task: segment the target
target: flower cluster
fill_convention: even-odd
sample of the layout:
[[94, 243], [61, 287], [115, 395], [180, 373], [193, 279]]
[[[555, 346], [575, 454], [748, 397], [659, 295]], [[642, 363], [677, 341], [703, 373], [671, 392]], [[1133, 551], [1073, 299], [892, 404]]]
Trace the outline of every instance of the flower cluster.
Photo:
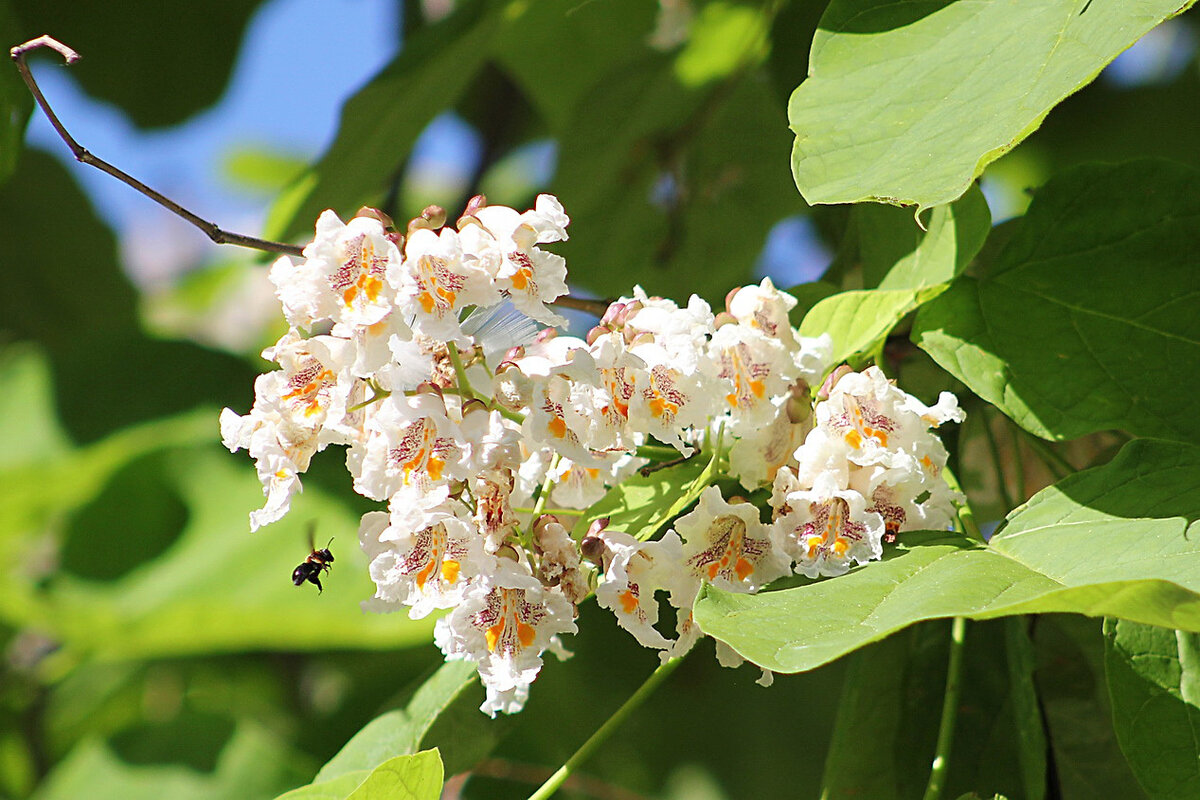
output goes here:
[[[488, 693], [483, 711], [512, 713], [522, 708], [546, 650], [565, 656], [560, 637], [576, 631], [576, 607], [592, 594], [643, 644], [668, 658], [688, 650], [701, 634], [690, 613], [702, 583], [749, 593], [786, 574], [835, 575], [880, 556], [884, 539], [906, 529], [946, 526], [955, 496], [940, 478], [947, 453], [931, 429], [962, 414], [949, 393], [930, 409], [894, 386], [877, 370], [833, 372], [813, 405], [810, 387], [819, 384], [828, 367], [829, 339], [801, 339], [787, 317], [796, 301], [767, 281], [731, 291], [720, 314], [695, 295], [684, 308], [640, 290], [613, 303], [583, 339], [557, 333], [564, 320], [549, 306], [566, 293], [566, 262], [541, 246], [566, 240], [568, 219], [555, 197], [543, 195], [524, 213], [474, 197], [453, 227], [431, 206], [401, 234], [377, 210], [365, 209], [347, 224], [326, 211], [300, 261], [283, 256], [269, 272], [291, 329], [262, 355], [280, 366], [256, 380], [254, 408], [245, 417], [224, 409], [220, 423], [227, 448], [248, 450], [256, 462], [267, 503], [249, 516], [252, 531], [284, 516], [313, 455], [331, 444], [344, 446], [356, 491], [388, 506], [363, 516], [358, 534], [377, 592], [363, 607], [384, 612], [405, 607], [413, 619], [441, 610], [434, 639], [447, 658], [474, 661]], [[748, 490], [772, 485], [773, 522], [762, 523], [758, 507], [708, 486], [695, 509], [658, 540], [644, 542], [654, 531], [616, 531], [599, 519], [580, 541], [563, 525], [635, 471], [672, 449], [682, 458], [703, 456]], [[660, 590], [678, 614], [671, 638], [657, 628]], [[717, 649], [723, 664], [740, 663], [733, 651]]]

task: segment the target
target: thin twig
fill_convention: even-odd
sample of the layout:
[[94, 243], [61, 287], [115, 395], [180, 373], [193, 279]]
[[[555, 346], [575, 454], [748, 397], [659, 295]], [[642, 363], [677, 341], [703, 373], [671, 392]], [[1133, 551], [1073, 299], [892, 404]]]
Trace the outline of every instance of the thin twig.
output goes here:
[[597, 317], [602, 317], [613, 301], [578, 298], [565, 295], [554, 300], [549, 304], [559, 307], [585, 312]]
[[231, 244], [264, 251], [298, 256], [302, 254], [302, 247], [226, 231], [188, 210], [116, 167], [90, 153], [69, 134], [47, 102], [25, 61], [28, 52], [43, 47], [53, 50], [62, 56], [66, 64], [70, 65], [79, 60], [80, 54], [49, 36], [44, 35], [12, 48], [10, 54], [23, 79], [37, 103], [59, 136], [69, 148], [77, 161], [94, 167], [126, 184], [198, 228], [217, 244]]

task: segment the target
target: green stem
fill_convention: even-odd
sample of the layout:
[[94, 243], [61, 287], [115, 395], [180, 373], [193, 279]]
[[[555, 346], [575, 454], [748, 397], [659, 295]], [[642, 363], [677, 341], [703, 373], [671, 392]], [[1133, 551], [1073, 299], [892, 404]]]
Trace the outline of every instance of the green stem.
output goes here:
[[1022, 431], [1027, 444], [1037, 455], [1054, 476], [1056, 480], [1060, 480], [1068, 475], [1077, 471], [1075, 467], [1064, 457], [1048, 445], [1041, 439], [1032, 434]]
[[456, 346], [453, 342], [447, 342], [447, 351], [449, 359], [454, 370], [459, 391], [462, 397], [467, 400], [473, 399], [475, 396], [470, 386], [462, 360]]
[[1023, 459], [1020, 446], [1021, 440], [1017, 427], [1012, 426], [1013, 470], [1014, 479], [1017, 489], [1017, 501], [1023, 503], [1027, 498], [1025, 486], [1025, 476]]
[[587, 739], [583, 745], [536, 791], [527, 800], [545, 800], [553, 795], [576, 769], [590, 757], [593, 753], [633, 711], [637, 709], [679, 665], [683, 657], [678, 657], [670, 660], [658, 667], [647, 679], [611, 717]]
[[984, 435], [988, 443], [1000, 495], [1006, 512], [1014, 508], [1014, 503], [1008, 488], [1002, 460], [998, 444], [991, 426], [992, 422], [991, 418], [986, 413], [982, 415]]
[[924, 796], [924, 800], [940, 800], [945, 786], [960, 697], [966, 620], [962, 617], [954, 617], [952, 626], [948, 672], [940, 725], [935, 754], [932, 764], [930, 776]]
[[963, 532], [972, 538], [982, 542], [986, 541], [975, 520], [973, 511], [966, 494], [954, 473], [949, 467], [945, 467], [942, 474], [950, 488], [962, 495], [964, 499], [963, 503], [958, 509], [958, 517], [962, 525]]

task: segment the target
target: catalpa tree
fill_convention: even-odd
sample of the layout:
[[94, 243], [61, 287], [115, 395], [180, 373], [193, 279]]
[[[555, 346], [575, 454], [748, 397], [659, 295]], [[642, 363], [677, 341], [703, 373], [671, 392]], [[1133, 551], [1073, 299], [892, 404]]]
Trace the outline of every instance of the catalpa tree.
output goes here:
[[[137, 326], [92, 340], [29, 313], [62, 265], [14, 275], [5, 313], [18, 339], [6, 367], [21, 405], [57, 391], [66, 445], [37, 440], [10, 470], [11, 550], [21, 564], [54, 550], [61, 566], [14, 577], [13, 601], [0, 604], [26, 679], [56, 703], [114, 660], [150, 674], [157, 660], [264, 651], [362, 653], [338, 686], [374, 699], [371, 713], [346, 715], [312, 767], [288, 760], [284, 735], [251, 747], [238, 739], [271, 714], [218, 705], [239, 731], [221, 740], [212, 774], [186, 775], [187, 791], [288, 798], [621, 796], [625, 785], [649, 796], [820, 797], [1194, 797], [1199, 794], [1200, 468], [1198, 416], [1200, 191], [1194, 147], [1071, 139], [1053, 120], [1080, 102], [1112, 101], [1088, 125], [1126, 124], [1122, 102], [1087, 84], [1150, 31], [1168, 51], [1195, 38], [1178, 2], [972, 2], [690, 3], [506, 4], [460, 1], [438, 21], [416, 12], [396, 60], [346, 102], [335, 142], [279, 192], [263, 233], [227, 232], [84, 148], [58, 117], [27, 62], [34, 53], [78, 54], [49, 35], [12, 48], [21, 84], [4, 97], [15, 136], [32, 97], [76, 160], [102, 169], [222, 242], [251, 252], [236, 274], [269, 285], [278, 317], [260, 328], [261, 359], [233, 367], [188, 342], [145, 344]], [[447, 107], [476, 123], [488, 146], [471, 180], [442, 197], [418, 198], [405, 161], [418, 134]], [[56, 797], [86, 772], [121, 793], [167, 785], [103, 748], [38, 767], [41, 745], [14, 734], [14, 751], [48, 774], [38, 796]], [[78, 519], [110, 531], [119, 512], [183, 504], [164, 545], [120, 543], [113, 568], [76, 554]], [[818, 279], [791, 285], [753, 273], [765, 238], [802, 221], [830, 255]], [[116, 377], [174, 399], [97, 421]], [[550, 176], [521, 178], [522, 146], [549, 137], [559, 154]], [[14, 189], [64, 179], [51, 169], [6, 159]], [[1190, 51], [1163, 59], [1161, 82], [1196, 80]], [[33, 228], [13, 235], [15, 252], [48, 264]], [[37, 194], [11, 192], [14, 221], [38, 216]], [[276, 698], [278, 716], [311, 730], [319, 719]], [[90, 224], [86, 208], [54, 215], [65, 231]], [[5, 780], [28, 793], [37, 781], [18, 771]], [[701, 785], [679, 778], [685, 763], [700, 764]]]

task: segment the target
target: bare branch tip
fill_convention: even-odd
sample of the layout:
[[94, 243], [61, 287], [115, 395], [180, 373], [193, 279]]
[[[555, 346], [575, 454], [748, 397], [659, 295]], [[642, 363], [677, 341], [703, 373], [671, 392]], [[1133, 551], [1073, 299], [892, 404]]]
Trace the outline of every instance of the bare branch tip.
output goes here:
[[40, 47], [46, 47], [60, 54], [67, 65], [73, 64], [82, 57], [71, 48], [48, 35], [43, 35], [10, 49], [10, 55], [13, 60], [20, 62], [27, 53]]

